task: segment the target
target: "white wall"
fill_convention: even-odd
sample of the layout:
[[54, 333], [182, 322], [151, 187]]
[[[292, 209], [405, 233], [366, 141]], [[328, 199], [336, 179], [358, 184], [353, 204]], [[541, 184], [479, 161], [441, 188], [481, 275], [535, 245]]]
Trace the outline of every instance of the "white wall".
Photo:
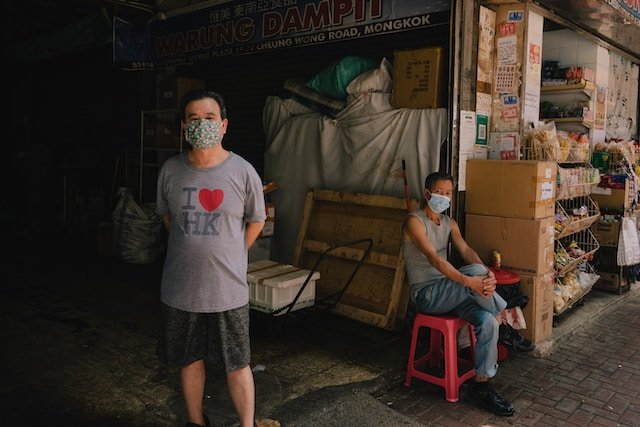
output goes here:
[[[596, 86], [607, 87], [609, 72], [609, 54], [608, 50], [600, 46], [594, 41], [583, 37], [572, 30], [564, 29], [562, 30], [548, 31], [543, 34], [543, 46], [542, 53], [543, 61], [559, 61], [559, 67], [581, 66], [593, 69], [595, 76]], [[571, 94], [560, 94], [546, 95], [544, 99], [555, 104], [572, 104], [579, 101], [587, 100], [584, 95], [577, 93]], [[604, 141], [606, 126], [605, 122], [605, 129], [591, 129], [589, 133], [592, 146], [596, 143]], [[586, 132], [586, 129], [579, 125], [561, 125], [568, 130]], [[595, 110], [595, 101], [596, 93], [594, 91], [590, 108]]]

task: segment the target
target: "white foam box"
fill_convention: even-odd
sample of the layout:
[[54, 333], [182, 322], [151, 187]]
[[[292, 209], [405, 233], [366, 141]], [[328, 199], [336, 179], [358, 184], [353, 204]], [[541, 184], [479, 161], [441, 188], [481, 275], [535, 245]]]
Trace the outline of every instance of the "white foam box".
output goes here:
[[[310, 270], [300, 269], [288, 264], [282, 264], [269, 260], [260, 260], [249, 264], [247, 272], [247, 281], [249, 285], [249, 298], [251, 308], [267, 313], [272, 313], [292, 303], [310, 273]], [[313, 272], [309, 281], [291, 311], [311, 306], [315, 303], [316, 282], [320, 277], [320, 272]], [[288, 309], [285, 309], [275, 315], [285, 314]]]

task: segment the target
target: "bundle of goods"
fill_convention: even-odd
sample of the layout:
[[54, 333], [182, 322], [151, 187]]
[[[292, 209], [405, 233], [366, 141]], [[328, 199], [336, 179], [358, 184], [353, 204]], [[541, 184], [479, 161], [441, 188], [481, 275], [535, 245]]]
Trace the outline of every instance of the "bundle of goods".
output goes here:
[[575, 261], [579, 259], [584, 257], [585, 260], [589, 261], [593, 258], [593, 254], [586, 251], [580, 247], [575, 240], [570, 242], [570, 243], [566, 248], [561, 246], [557, 249], [555, 253], [556, 265], [556, 269], [560, 270], [567, 266], [571, 265]]
[[583, 133], [562, 131], [558, 130], [557, 133], [561, 148], [564, 146], [568, 146], [570, 150], [566, 161], [577, 162], [586, 162], [590, 157], [590, 145], [588, 135]]
[[548, 101], [541, 102], [540, 111], [540, 118], [550, 119], [551, 118], [582, 118], [588, 122], [593, 121], [594, 117], [593, 111], [589, 109], [589, 105], [588, 102], [578, 102], [572, 105], [556, 105]]
[[612, 175], [608, 174], [606, 175], [602, 175], [599, 182], [598, 186], [603, 188], [620, 189], [624, 189], [626, 184], [627, 176], [625, 175]]
[[596, 167], [579, 167], [567, 168], [559, 167], [558, 171], [557, 199], [571, 198], [590, 194], [592, 187], [600, 182], [600, 172]]
[[557, 212], [555, 215], [554, 233], [556, 238], [560, 235], [566, 226], [571, 223], [571, 219], [567, 215], [562, 212]]
[[568, 67], [559, 67], [559, 61], [543, 61], [542, 74], [542, 86], [580, 83], [584, 81], [594, 81], [594, 73], [591, 68], [578, 66]]
[[571, 303], [581, 297], [588, 292], [601, 276], [595, 274], [585, 263], [580, 266], [566, 273], [561, 279], [557, 280], [554, 289], [554, 295], [553, 300], [555, 313], [560, 313], [566, 309]]
[[624, 158], [630, 165], [636, 165], [638, 161], [638, 153], [637, 155], [638, 145], [634, 141], [612, 140], [604, 143], [597, 143], [594, 148], [594, 157], [602, 158], [602, 153], [607, 153], [607, 166], [613, 164], [621, 164]]
[[554, 122], [550, 122], [536, 128], [527, 130], [524, 136], [524, 143], [525, 159], [530, 160], [534, 160], [560, 162], [564, 162], [569, 155], [570, 147], [566, 146], [564, 150], [561, 147]]

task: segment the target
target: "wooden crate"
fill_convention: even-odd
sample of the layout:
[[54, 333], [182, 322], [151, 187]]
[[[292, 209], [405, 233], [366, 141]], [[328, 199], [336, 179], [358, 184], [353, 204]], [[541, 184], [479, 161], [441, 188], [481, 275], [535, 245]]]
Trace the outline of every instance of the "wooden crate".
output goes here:
[[[319, 256], [331, 245], [342, 242], [366, 238], [373, 239], [372, 250], [335, 308], [337, 314], [387, 330], [399, 330], [403, 324], [408, 298], [408, 288], [405, 284], [405, 271], [401, 247], [401, 226], [407, 214], [406, 199], [380, 195], [370, 195], [317, 189], [308, 192], [296, 245], [295, 264], [301, 268], [312, 268]], [[316, 285], [317, 298], [334, 294], [343, 288], [366, 248], [355, 247], [342, 247], [328, 254], [318, 267], [320, 278]], [[417, 208], [418, 201], [410, 200], [411, 211]]]

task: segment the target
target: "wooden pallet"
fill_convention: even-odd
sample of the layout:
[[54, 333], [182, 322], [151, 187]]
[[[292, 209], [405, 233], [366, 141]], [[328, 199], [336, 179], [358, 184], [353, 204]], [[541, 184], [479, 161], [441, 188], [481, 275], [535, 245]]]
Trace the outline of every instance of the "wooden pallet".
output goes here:
[[[380, 195], [370, 195], [317, 189], [308, 192], [296, 245], [295, 265], [301, 268], [311, 268], [324, 250], [336, 243], [366, 238], [374, 240], [372, 250], [333, 310], [337, 314], [387, 330], [398, 330], [402, 327], [408, 299], [408, 288], [405, 284], [405, 270], [402, 255], [401, 225], [407, 214], [406, 199]], [[334, 294], [342, 289], [365, 250], [356, 246], [344, 247], [331, 253], [318, 267], [320, 278], [316, 284], [316, 298]], [[410, 200], [411, 211], [417, 208], [418, 201]]]

